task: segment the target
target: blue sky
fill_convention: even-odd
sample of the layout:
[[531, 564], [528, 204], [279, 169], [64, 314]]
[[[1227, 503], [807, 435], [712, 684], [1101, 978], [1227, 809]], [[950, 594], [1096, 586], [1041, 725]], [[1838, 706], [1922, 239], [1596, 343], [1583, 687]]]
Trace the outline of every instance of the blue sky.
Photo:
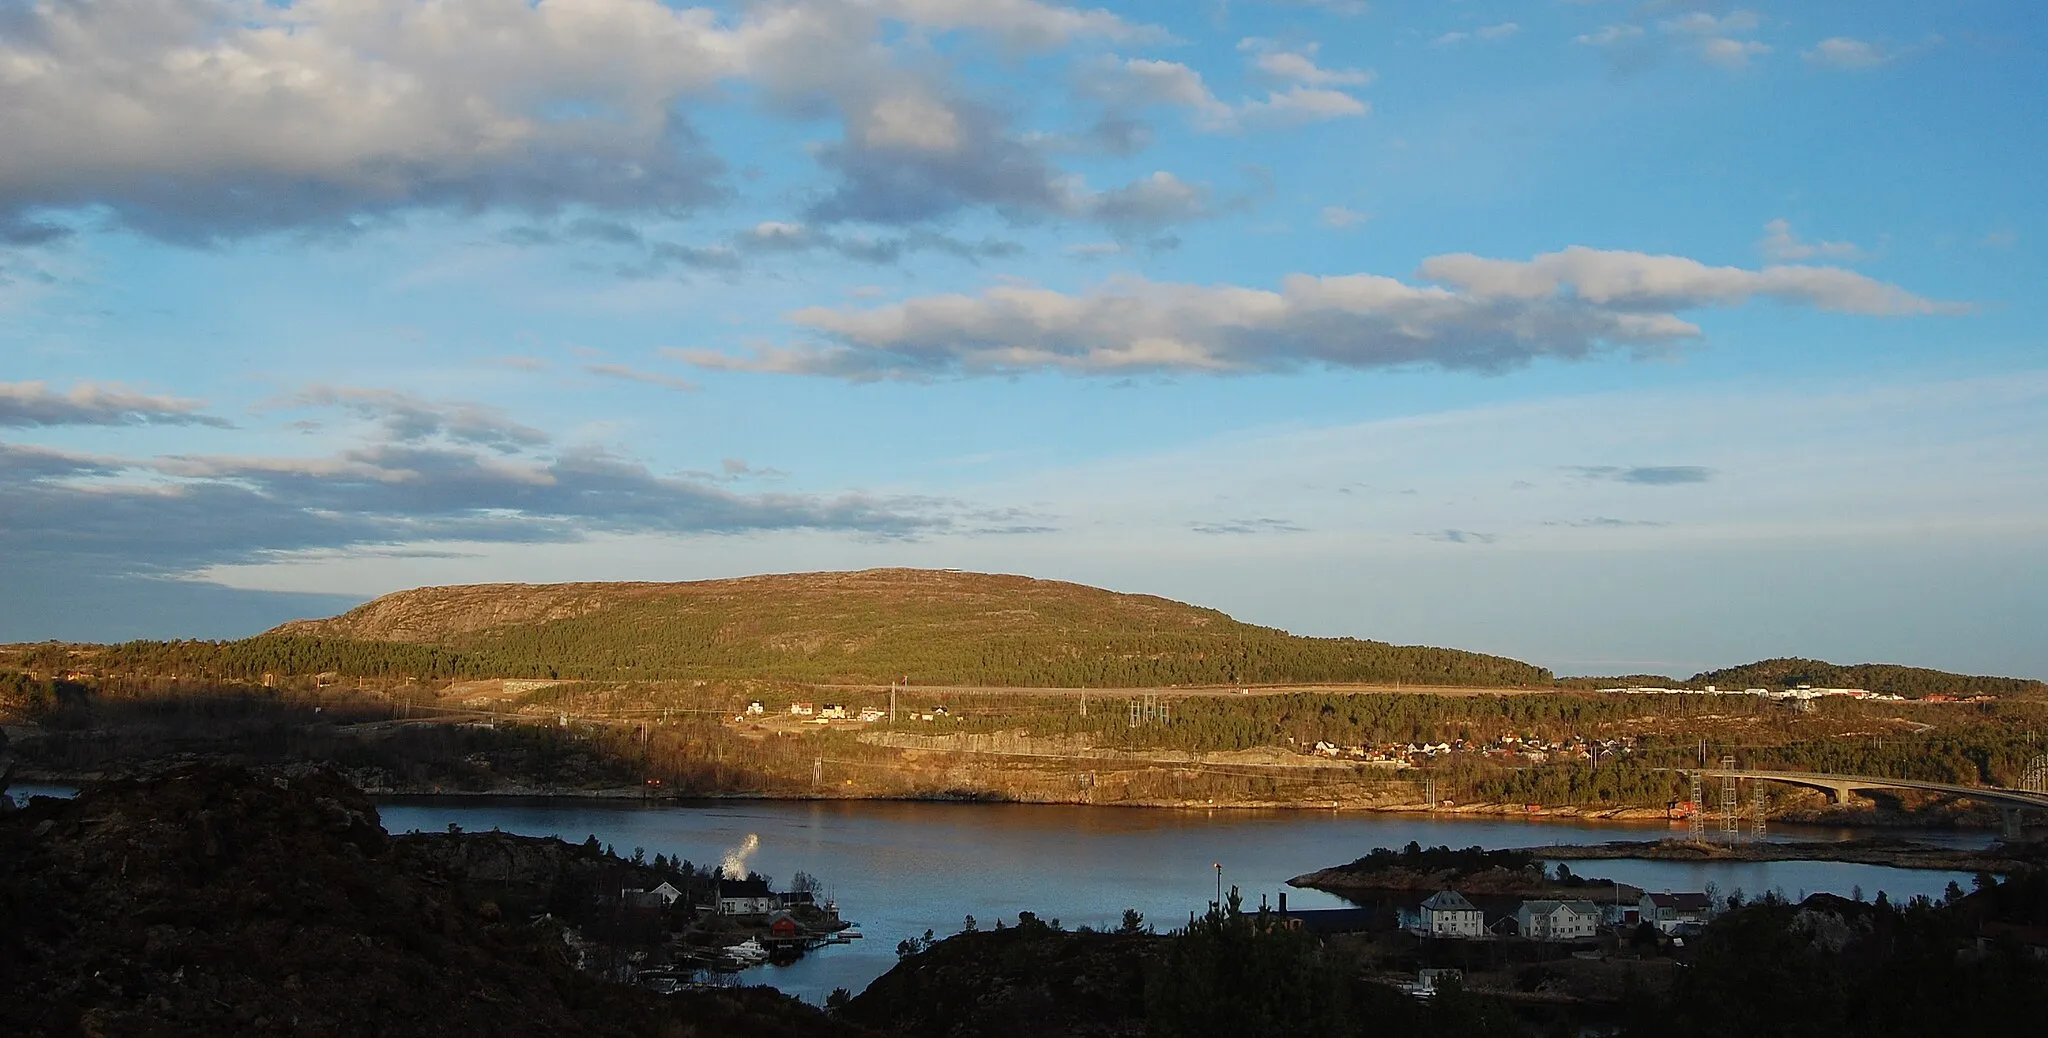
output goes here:
[[1694, 670], [1787, 653], [2048, 677], [2048, 311], [2044, 283], [2042, 11], [2029, 3], [1190, 2], [1071, 7], [1039, 0], [778, 0], [699, 7], [651, 0], [0, 1], [0, 579], [0, 639], [232, 636], [420, 583], [687, 578], [894, 564], [1019, 572], [1197, 601], [1275, 627], [1498, 651], [1574, 673]]

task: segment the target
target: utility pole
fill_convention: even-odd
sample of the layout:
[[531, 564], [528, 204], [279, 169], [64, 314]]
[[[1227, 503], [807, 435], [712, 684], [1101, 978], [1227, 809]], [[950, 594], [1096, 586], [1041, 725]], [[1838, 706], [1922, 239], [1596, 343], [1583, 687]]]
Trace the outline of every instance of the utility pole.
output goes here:
[[1216, 879], [1216, 898], [1213, 903], [1213, 910], [1219, 921], [1223, 913], [1223, 904], [1221, 896], [1222, 865], [1218, 862], [1213, 865]]
[[1740, 839], [1738, 781], [1734, 771], [1735, 757], [1725, 755], [1720, 762], [1723, 775], [1721, 798], [1723, 833], [1729, 845], [1734, 846]]
[[892, 726], [897, 722], [897, 688], [896, 683], [892, 680], [889, 695], [889, 719]]
[[1689, 841], [1695, 844], [1705, 844], [1705, 812], [1702, 771], [1696, 769], [1691, 775], [1689, 810], [1687, 815]]

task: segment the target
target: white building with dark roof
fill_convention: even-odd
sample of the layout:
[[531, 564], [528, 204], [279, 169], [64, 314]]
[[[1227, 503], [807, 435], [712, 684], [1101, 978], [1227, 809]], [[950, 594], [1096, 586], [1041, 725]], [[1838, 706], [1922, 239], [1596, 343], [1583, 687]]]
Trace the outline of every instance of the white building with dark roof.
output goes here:
[[1486, 935], [1487, 930], [1483, 912], [1455, 890], [1442, 890], [1423, 901], [1419, 911], [1419, 932], [1430, 936], [1468, 938], [1479, 938]]

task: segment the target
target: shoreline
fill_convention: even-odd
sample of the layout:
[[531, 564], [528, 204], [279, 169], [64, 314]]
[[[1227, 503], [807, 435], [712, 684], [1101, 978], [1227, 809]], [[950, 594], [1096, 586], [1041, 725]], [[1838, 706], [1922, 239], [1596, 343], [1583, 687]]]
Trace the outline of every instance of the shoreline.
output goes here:
[[[1277, 802], [1202, 798], [1099, 801], [1080, 798], [1025, 798], [973, 790], [906, 795], [835, 794], [817, 795], [799, 792], [649, 793], [641, 786], [560, 787], [512, 785], [484, 790], [425, 788], [362, 787], [366, 796], [385, 801], [445, 799], [527, 801], [579, 801], [608, 804], [640, 803], [647, 806], [705, 804], [726, 802], [1000, 804], [1118, 808], [1144, 810], [1309, 812], [1422, 816], [1449, 821], [1514, 821], [1535, 824], [1577, 824], [1680, 831], [1682, 823], [1669, 819], [1664, 809], [1651, 807], [1576, 808], [1560, 807], [1531, 810], [1523, 803], [1471, 803], [1433, 810], [1425, 803], [1313, 799]], [[1847, 842], [1885, 841], [1884, 832], [1903, 830], [1992, 833], [1993, 827], [1958, 825], [1954, 816], [1917, 816], [1891, 814], [1879, 817], [1778, 817], [1772, 823], [1874, 833]], [[1567, 850], [1585, 859], [1636, 858], [1643, 860], [1798, 860], [1785, 858], [1714, 857], [1694, 846], [1669, 839], [1531, 848], [1550, 860], [1582, 860], [1560, 856]], [[24, 768], [11, 776], [14, 784], [78, 787], [122, 776], [102, 773], [67, 773]], [[1764, 847], [1806, 846], [1800, 843], [1779, 843]], [[1675, 852], [1654, 849], [1667, 846], [1684, 848]], [[1840, 841], [1811, 841], [1814, 847]], [[1627, 848], [1650, 848], [1632, 854]]]
[[1824, 861], [1933, 871], [2010, 873], [2048, 867], [2048, 843], [1997, 844], [1981, 849], [1943, 847], [1899, 838], [1873, 836], [1841, 841], [1784, 841], [1734, 845], [1695, 844], [1676, 840], [1650, 841], [1616, 841], [1600, 844], [1563, 844], [1515, 848], [1543, 860], [1568, 862], [1614, 860], [1664, 861], [1707, 863], [1798, 861]]

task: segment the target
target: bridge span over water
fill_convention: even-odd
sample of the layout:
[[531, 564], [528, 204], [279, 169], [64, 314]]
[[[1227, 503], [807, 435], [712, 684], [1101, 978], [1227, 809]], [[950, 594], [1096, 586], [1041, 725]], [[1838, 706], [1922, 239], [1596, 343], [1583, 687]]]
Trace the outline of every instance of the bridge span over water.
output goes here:
[[1889, 789], [1924, 791], [1990, 802], [2004, 807], [2048, 810], [2048, 792], [2000, 787], [1971, 786], [1905, 779], [1792, 771], [1706, 768], [1694, 769], [1705, 778], [1734, 777], [1740, 779], [1774, 781], [1827, 791], [1836, 803], [1847, 802], [1856, 790]]

